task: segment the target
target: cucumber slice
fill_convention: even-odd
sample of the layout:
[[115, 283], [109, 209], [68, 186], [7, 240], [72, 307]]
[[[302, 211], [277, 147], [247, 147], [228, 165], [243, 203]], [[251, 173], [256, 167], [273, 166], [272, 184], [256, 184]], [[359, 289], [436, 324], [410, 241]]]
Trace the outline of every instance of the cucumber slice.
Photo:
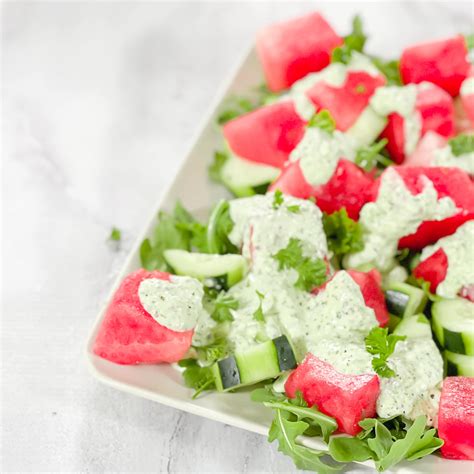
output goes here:
[[237, 253], [237, 249], [235, 245], [232, 244], [228, 238], [228, 236], [232, 230], [234, 224], [230, 216], [229, 205], [228, 201], [224, 200], [220, 200], [213, 210], [210, 216], [207, 231], [207, 238], [208, 248], [210, 253], [219, 254]]
[[354, 140], [357, 148], [367, 146], [373, 143], [383, 130], [387, 123], [387, 119], [377, 114], [371, 106], [367, 106], [352, 126], [347, 130], [346, 134]]
[[393, 332], [398, 325], [399, 325], [402, 320], [403, 319], [399, 317], [392, 314], [389, 314], [389, 318], [388, 327], [390, 332]]
[[472, 356], [454, 353], [446, 350], [443, 354], [446, 366], [446, 372], [447, 376], [457, 376], [455, 375], [463, 376], [474, 377], [474, 357]]
[[250, 348], [246, 351], [237, 353], [213, 364], [212, 370], [216, 383], [216, 387], [218, 391], [227, 391], [248, 385], [252, 385], [261, 381], [278, 377], [282, 372], [296, 368], [296, 360], [292, 346], [286, 336], [281, 336], [257, 345]]
[[266, 192], [268, 185], [276, 179], [280, 173], [280, 169], [270, 166], [249, 161], [239, 157], [229, 152], [228, 158], [221, 169], [221, 182], [238, 197], [245, 197], [257, 194], [262, 194]]
[[234, 254], [224, 254], [226, 255], [212, 254], [194, 253], [183, 250], [175, 249], [164, 250], [164, 257], [167, 263], [173, 268], [177, 275], [187, 275], [198, 279], [202, 281], [208, 278], [215, 278], [224, 283], [224, 286], [228, 288], [241, 280], [244, 276], [247, 269], [246, 259], [240, 255]]
[[473, 356], [474, 354], [474, 304], [466, 299], [458, 298], [457, 299], [436, 301], [433, 305], [431, 309], [433, 320], [433, 329], [440, 345], [447, 350], [451, 352]]
[[386, 287], [385, 296], [388, 312], [396, 316], [403, 317], [408, 317], [423, 312], [427, 302], [427, 296], [423, 290], [403, 282], [393, 282]]
[[430, 324], [427, 318], [423, 314], [415, 315], [403, 318], [394, 330], [394, 334], [403, 336], [407, 336], [409, 338], [432, 338], [432, 333]]

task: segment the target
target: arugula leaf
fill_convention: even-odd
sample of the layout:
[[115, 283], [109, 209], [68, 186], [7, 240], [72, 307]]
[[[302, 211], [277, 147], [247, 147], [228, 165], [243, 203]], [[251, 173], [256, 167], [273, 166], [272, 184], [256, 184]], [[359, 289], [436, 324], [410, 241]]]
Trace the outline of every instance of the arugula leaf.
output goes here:
[[109, 236], [108, 240], [118, 242], [121, 240], [121, 232], [118, 228], [114, 227], [111, 230], [110, 236]]
[[338, 437], [336, 438], [331, 438], [328, 445], [330, 453], [333, 459], [339, 462], [350, 462], [355, 461], [362, 462], [373, 458], [373, 453], [365, 441], [356, 437]]
[[329, 111], [324, 109], [313, 115], [306, 126], [311, 127], [316, 127], [321, 129], [330, 134], [332, 134], [336, 128], [336, 124], [334, 119], [331, 115]]
[[230, 309], [238, 309], [239, 303], [236, 299], [231, 296], [226, 294], [225, 292], [221, 292], [217, 297], [214, 302], [214, 306], [210, 316], [217, 322], [221, 323], [227, 321], [233, 321], [234, 319], [231, 313]]
[[461, 155], [474, 152], [474, 135], [461, 134], [457, 136], [448, 140], [448, 143], [454, 156], [461, 156]]
[[360, 148], [356, 153], [355, 162], [358, 166], [362, 168], [366, 171], [372, 171], [377, 164], [381, 164], [384, 166], [389, 166], [394, 163], [381, 153], [381, 152], [385, 147], [388, 142], [385, 138], [369, 146]]
[[260, 322], [265, 322], [264, 314], [263, 311], [262, 306], [262, 302], [264, 298], [264, 295], [257, 290], [256, 292], [259, 298], [259, 306], [255, 312], [253, 313], [254, 319]]
[[361, 18], [358, 15], [353, 18], [352, 25], [352, 33], [345, 37], [343, 45], [334, 49], [331, 56], [331, 62], [339, 62], [347, 65], [350, 61], [351, 57], [353, 51], [363, 52], [367, 37], [364, 32]]
[[311, 258], [303, 256], [301, 240], [295, 238], [291, 238], [286, 248], [283, 248], [272, 256], [279, 264], [278, 269], [294, 269], [298, 274], [298, 278], [294, 286], [305, 291], [309, 291], [313, 288], [322, 284], [327, 280], [327, 270], [326, 263], [321, 259], [312, 260]]
[[215, 381], [210, 367], [203, 367], [194, 359], [185, 359], [178, 362], [179, 367], [185, 367], [183, 374], [185, 385], [196, 390], [192, 398], [194, 399], [205, 390], [215, 389]]
[[365, 342], [367, 352], [375, 356], [372, 360], [372, 366], [378, 375], [388, 378], [395, 376], [395, 372], [387, 365], [387, 361], [390, 355], [394, 352], [395, 346], [398, 341], [402, 341], [406, 339], [406, 336], [400, 336], [392, 334], [388, 335], [388, 328], [374, 327], [366, 337]]
[[270, 429], [268, 437], [269, 442], [278, 441], [278, 447], [279, 451], [291, 457], [298, 468], [305, 470], [309, 470], [323, 474], [327, 474], [339, 471], [343, 467], [329, 465], [322, 461], [320, 458], [328, 453], [323, 451], [319, 451], [301, 445], [296, 442], [296, 438], [304, 433], [310, 425], [302, 421], [290, 421], [288, 412], [278, 409], [275, 412], [275, 416]]
[[242, 97], [235, 96], [233, 97], [229, 97], [226, 102], [226, 108], [218, 115], [217, 120], [218, 125], [222, 125], [231, 120], [237, 117], [253, 110], [257, 107], [256, 103], [246, 98]]
[[163, 256], [163, 252], [168, 249], [178, 249], [189, 250], [196, 249], [202, 252], [207, 252], [206, 226], [199, 223], [178, 201], [172, 214], [161, 211], [158, 216], [158, 223], [155, 228], [151, 239], [146, 239], [141, 243], [140, 251], [141, 265], [148, 270], [161, 270], [165, 271], [170, 270]]
[[387, 80], [387, 85], [395, 85], [399, 86], [403, 85], [400, 72], [399, 64], [399, 60], [391, 60], [387, 61], [381, 58], [376, 57], [372, 55], [371, 59], [373, 63], [386, 78]]
[[274, 193], [274, 197], [272, 205], [273, 209], [277, 209], [282, 205], [284, 201], [283, 194], [281, 190], [277, 189]]
[[214, 151], [214, 157], [213, 161], [208, 167], [208, 174], [211, 180], [218, 183], [222, 183], [222, 169], [225, 164], [229, 158], [228, 154], [223, 151]]
[[327, 238], [329, 250], [333, 252], [336, 257], [341, 257], [346, 254], [358, 252], [364, 248], [363, 233], [361, 225], [356, 221], [349, 217], [345, 208], [343, 208], [331, 214], [323, 213], [323, 227]]

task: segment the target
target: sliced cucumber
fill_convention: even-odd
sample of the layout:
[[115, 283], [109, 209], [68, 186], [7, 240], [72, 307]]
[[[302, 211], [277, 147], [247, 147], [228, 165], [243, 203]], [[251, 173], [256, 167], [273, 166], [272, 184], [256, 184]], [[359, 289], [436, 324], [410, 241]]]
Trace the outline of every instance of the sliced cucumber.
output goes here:
[[264, 194], [269, 184], [277, 178], [280, 172], [279, 168], [252, 162], [239, 157], [229, 152], [228, 158], [221, 169], [221, 177], [222, 183], [238, 197], [245, 197], [257, 194]]
[[443, 354], [446, 366], [446, 372], [447, 376], [454, 376], [458, 375], [463, 376], [474, 377], [474, 357], [472, 356], [454, 353], [446, 350]]
[[221, 200], [214, 208], [210, 216], [207, 231], [207, 240], [209, 252], [216, 254], [220, 254], [237, 253], [237, 247], [231, 243], [228, 237], [233, 228], [234, 224], [230, 216], [229, 206], [229, 202], [225, 200]]
[[383, 130], [387, 123], [387, 119], [377, 114], [371, 106], [367, 106], [352, 126], [347, 130], [346, 134], [354, 140], [357, 148], [367, 146], [373, 143]]
[[449, 300], [448, 299], [435, 302], [431, 309], [433, 320], [433, 329], [440, 345], [447, 350], [451, 352], [473, 356], [474, 354], [474, 303], [462, 298]]
[[408, 317], [423, 312], [427, 302], [427, 298], [425, 292], [421, 289], [402, 282], [393, 282], [387, 286], [385, 293], [386, 302], [389, 313], [401, 317]]
[[225, 287], [229, 288], [243, 278], [246, 272], [247, 266], [245, 258], [240, 255], [234, 254], [224, 254], [226, 255], [196, 253], [175, 249], [164, 250], [164, 257], [166, 261], [174, 270], [177, 275], [187, 275], [198, 279], [202, 281], [208, 278], [215, 278], [223, 282]]
[[427, 318], [423, 314], [415, 315], [403, 318], [394, 330], [394, 334], [403, 336], [407, 336], [409, 338], [432, 338], [432, 333], [430, 324]]
[[390, 332], [393, 332], [398, 325], [399, 325], [402, 320], [403, 319], [398, 316], [396, 316], [392, 314], [389, 314], [389, 318], [388, 327]]
[[212, 370], [216, 383], [216, 387], [218, 391], [225, 391], [235, 389], [247, 385], [252, 385], [261, 381], [278, 377], [282, 372], [296, 368], [296, 360], [292, 346], [286, 336], [281, 336], [276, 338], [252, 347], [246, 351], [237, 353], [213, 364]]

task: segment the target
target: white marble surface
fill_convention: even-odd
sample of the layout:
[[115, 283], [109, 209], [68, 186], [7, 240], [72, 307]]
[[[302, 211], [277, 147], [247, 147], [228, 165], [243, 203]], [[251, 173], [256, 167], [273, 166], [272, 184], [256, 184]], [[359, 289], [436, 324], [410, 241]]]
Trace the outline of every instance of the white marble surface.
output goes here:
[[[201, 114], [240, 53], [251, 42], [256, 30], [266, 23], [313, 8], [315, 3], [168, 3], [94, 3], [4, 4], [2, 12], [2, 50], [3, 60], [2, 105], [3, 302], [2, 315], [2, 456], [2, 472], [76, 471], [87, 472], [290, 472], [293, 465], [262, 437], [132, 397], [101, 385], [88, 374], [83, 355], [85, 339], [97, 312], [134, 239], [164, 186], [172, 179]], [[468, 30], [472, 23], [471, 3], [317, 4], [340, 31], [346, 32], [353, 12], [361, 11], [373, 36], [368, 47], [378, 53], [395, 55], [403, 44]], [[113, 224], [123, 230], [124, 241], [120, 252], [114, 252], [104, 243]]]

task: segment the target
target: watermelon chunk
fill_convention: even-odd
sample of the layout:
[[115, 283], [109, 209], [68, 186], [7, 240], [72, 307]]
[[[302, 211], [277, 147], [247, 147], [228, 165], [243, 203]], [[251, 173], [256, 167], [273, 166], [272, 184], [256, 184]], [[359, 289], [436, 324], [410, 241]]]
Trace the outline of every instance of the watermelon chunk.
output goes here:
[[376, 403], [380, 390], [378, 376], [369, 374], [365, 375], [349, 375], [338, 372], [329, 364], [309, 353], [301, 364], [292, 372], [285, 385], [286, 394], [291, 398], [295, 398], [297, 392], [301, 392], [302, 396], [309, 406], [315, 406], [322, 412], [336, 419], [339, 431], [355, 436], [361, 429], [358, 424], [364, 418], [376, 416]]
[[240, 157], [247, 160], [275, 167], [282, 168], [292, 151], [304, 135], [305, 124], [296, 112], [293, 103], [289, 101], [282, 101], [263, 107], [234, 119], [226, 123], [223, 128], [224, 136], [231, 150]]
[[446, 146], [447, 142], [446, 138], [432, 131], [429, 131], [422, 137], [413, 153], [405, 159], [403, 166], [424, 166], [426, 167], [431, 166], [435, 158], [435, 151]]
[[[414, 113], [418, 113], [421, 120], [421, 138], [429, 131], [435, 132], [441, 136], [449, 138], [455, 134], [455, 117], [454, 104], [452, 98], [443, 90], [433, 84], [424, 83], [422, 86], [418, 87]], [[398, 164], [404, 163], [405, 157], [405, 144], [404, 117], [396, 113], [393, 113], [388, 116], [388, 122], [381, 136], [389, 141], [386, 146], [392, 159]]]
[[340, 87], [333, 86], [323, 81], [318, 82], [305, 93], [313, 103], [317, 110], [325, 109], [330, 112], [336, 123], [336, 128], [342, 131], [348, 130], [357, 120], [366, 107], [369, 105], [369, 100], [376, 88], [384, 85], [386, 81], [383, 76], [373, 76], [366, 72], [362, 71], [349, 71], [344, 84]]
[[458, 377], [447, 377], [443, 383], [438, 416], [438, 436], [444, 440], [444, 444], [441, 448], [441, 453], [445, 458], [455, 459], [474, 460], [474, 378], [457, 376]]
[[455, 37], [441, 40], [422, 43], [405, 49], [402, 53], [400, 61], [400, 70], [402, 79], [405, 84], [410, 83], [419, 83], [425, 81], [432, 82], [448, 92], [452, 96], [458, 95], [462, 82], [467, 76], [469, 71], [470, 65], [467, 58], [468, 52], [465, 40], [461, 34]]
[[448, 268], [448, 259], [446, 254], [442, 248], [440, 248], [432, 255], [417, 265], [413, 271], [414, 278], [420, 278], [430, 283], [430, 292], [435, 293], [438, 286], [446, 277]]
[[347, 270], [352, 279], [357, 283], [361, 290], [366, 306], [367, 306], [373, 309], [380, 326], [383, 327], [387, 325], [389, 321], [389, 315], [386, 304], [384, 294], [381, 288], [382, 281], [382, 277], [379, 271], [375, 269], [373, 269], [368, 272], [362, 272], [354, 270]]
[[311, 186], [306, 180], [297, 161], [290, 163], [285, 167], [280, 176], [272, 185], [270, 190], [274, 190], [279, 189], [285, 194], [291, 195], [303, 199], [314, 197], [319, 208], [325, 212], [331, 213], [345, 207], [349, 216], [353, 219], [357, 219], [359, 215], [360, 210], [365, 203], [369, 201], [372, 195], [372, 190], [373, 178], [353, 163], [342, 158], [338, 163], [337, 167], [331, 178], [326, 184], [317, 186]]
[[107, 309], [99, 330], [94, 344], [93, 351], [98, 356], [119, 364], [152, 364], [165, 362], [170, 363], [178, 361], [182, 359], [191, 345], [193, 330], [177, 332], [159, 324], [141, 305], [138, 294], [138, 288], [143, 280], [153, 278], [169, 281], [170, 277], [168, 273], [156, 271], [148, 271], [141, 269], [132, 273], [125, 278], [115, 293]]
[[310, 72], [317, 72], [329, 64], [332, 50], [343, 43], [342, 39], [319, 13], [314, 12], [298, 18], [268, 26], [258, 33], [256, 43], [257, 53], [261, 62], [269, 89], [273, 91], [279, 91], [287, 88]]

